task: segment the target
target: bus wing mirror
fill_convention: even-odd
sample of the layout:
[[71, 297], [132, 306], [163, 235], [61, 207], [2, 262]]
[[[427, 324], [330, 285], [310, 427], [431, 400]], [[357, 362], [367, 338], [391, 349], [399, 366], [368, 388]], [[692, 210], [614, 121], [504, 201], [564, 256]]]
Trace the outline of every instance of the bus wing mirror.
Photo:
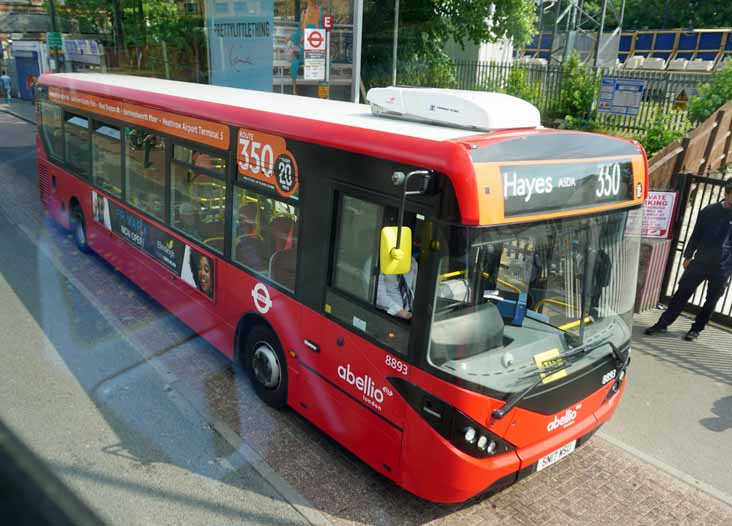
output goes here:
[[412, 233], [410, 227], [402, 227], [401, 232], [400, 246], [397, 248], [397, 242], [399, 227], [392, 226], [382, 227], [381, 233], [380, 248], [380, 272], [386, 275], [403, 274], [408, 273], [411, 267], [411, 251]]

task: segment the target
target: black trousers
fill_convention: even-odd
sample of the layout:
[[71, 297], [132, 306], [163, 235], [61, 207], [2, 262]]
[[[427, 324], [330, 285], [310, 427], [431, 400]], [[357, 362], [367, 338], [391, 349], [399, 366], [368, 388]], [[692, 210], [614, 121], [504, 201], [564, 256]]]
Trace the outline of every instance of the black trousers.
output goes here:
[[682, 276], [677, 289], [670, 301], [668, 308], [662, 315], [657, 324], [662, 327], [666, 327], [673, 323], [680, 314], [690, 298], [694, 293], [699, 285], [706, 281], [708, 282], [705, 301], [690, 330], [701, 332], [709, 321], [713, 313], [717, 302], [722, 295], [729, 282], [729, 274], [724, 275], [718, 267], [711, 268], [700, 262], [692, 261]]

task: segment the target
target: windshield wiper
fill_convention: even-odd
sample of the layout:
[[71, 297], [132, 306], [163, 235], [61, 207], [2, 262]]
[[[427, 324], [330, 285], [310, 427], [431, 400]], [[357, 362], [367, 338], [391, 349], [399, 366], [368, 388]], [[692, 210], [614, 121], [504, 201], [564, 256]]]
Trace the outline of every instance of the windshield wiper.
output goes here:
[[618, 348], [610, 340], [604, 340], [592, 346], [588, 345], [577, 347], [561, 353], [559, 356], [563, 361], [551, 367], [540, 370], [540, 378], [525, 389], [515, 394], [508, 398], [503, 406], [497, 409], [493, 410], [492, 415], [497, 420], [501, 419], [538, 386], [543, 383], [546, 378], [556, 373], [568, 368], [579, 359], [579, 357], [588, 354], [605, 345], [609, 345], [615, 357], [619, 364], [623, 364], [627, 361], [622, 356]]
[[543, 377], [540, 373], [540, 378], [533, 383], [521, 392], [516, 393], [507, 399], [505, 404], [501, 408], [495, 409], [491, 412], [494, 419], [500, 420], [518, 404], [523, 399], [549, 376], [566, 369], [572, 365], [573, 361], [567, 361], [569, 362], [560, 363], [542, 370], [541, 373], [545, 375]]
[[614, 356], [618, 363], [623, 363], [625, 360], [616, 345], [610, 340], [603, 340], [592, 346], [586, 345], [571, 349], [560, 355], [562, 358], [585, 354], [588, 354], [605, 345], [609, 345]]
[[541, 324], [552, 328], [560, 332], [565, 339], [567, 344], [571, 345], [577, 343], [577, 336], [567, 330], [561, 328], [547, 321], [542, 320], [536, 317], [530, 316], [532, 315], [527, 315], [526, 318]]

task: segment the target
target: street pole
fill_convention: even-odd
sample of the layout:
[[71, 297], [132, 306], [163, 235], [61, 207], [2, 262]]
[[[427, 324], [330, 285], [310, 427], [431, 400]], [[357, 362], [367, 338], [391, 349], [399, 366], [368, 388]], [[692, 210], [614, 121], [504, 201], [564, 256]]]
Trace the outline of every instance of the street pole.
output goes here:
[[595, 48], [594, 67], [597, 68], [599, 63], [599, 56], [601, 49], [601, 40], [604, 33], [604, 27], [606, 15], [607, 5], [607, 0], [603, 0], [600, 25], [598, 32], [597, 37]]
[[393, 57], [392, 80], [392, 85], [396, 85], [397, 81], [397, 58], [398, 36], [399, 14], [399, 0], [395, 0], [395, 8], [393, 42]]
[[58, 26], [56, 17], [55, 2], [54, 0], [48, 0], [48, 4], [50, 23], [52, 32], [58, 32]]
[[[59, 57], [60, 49], [55, 46], [51, 46], [47, 41], [49, 55], [50, 55], [50, 67], [52, 74], [58, 71], [59, 62], [58, 57]], [[48, 0], [48, 6], [51, 30], [51, 32], [56, 33], [58, 32], [58, 26], [56, 17], [55, 0]]]
[[358, 103], [360, 99], [360, 93], [361, 77], [360, 73], [361, 65], [361, 55], [363, 12], [363, 0], [354, 0], [354, 7], [355, 12], [354, 21], [353, 50], [352, 66], [353, 68], [353, 76], [352, 97], [354, 102]]

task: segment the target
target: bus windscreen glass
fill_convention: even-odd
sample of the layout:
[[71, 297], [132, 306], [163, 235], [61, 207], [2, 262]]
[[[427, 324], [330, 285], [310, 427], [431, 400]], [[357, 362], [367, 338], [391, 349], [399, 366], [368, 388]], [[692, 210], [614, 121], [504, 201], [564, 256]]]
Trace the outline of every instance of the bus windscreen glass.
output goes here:
[[602, 204], [633, 200], [633, 186], [632, 163], [630, 159], [585, 162], [529, 164], [519, 164], [505, 165], [500, 168], [504, 200], [504, 214], [508, 217], [570, 209]]
[[[448, 241], [439, 243], [439, 264], [428, 361], [434, 366], [453, 376], [502, 392], [516, 392], [527, 387], [538, 379], [546, 359], [580, 346], [592, 346], [609, 340], [618, 348], [624, 348], [629, 341], [635, 288], [627, 285], [636, 281], [640, 237], [636, 228], [638, 209], [588, 217], [566, 219], [494, 228], [480, 228], [444, 226], [438, 236]], [[611, 345], [601, 345], [597, 350], [582, 357], [564, 372], [564, 376], [612, 354]]]

